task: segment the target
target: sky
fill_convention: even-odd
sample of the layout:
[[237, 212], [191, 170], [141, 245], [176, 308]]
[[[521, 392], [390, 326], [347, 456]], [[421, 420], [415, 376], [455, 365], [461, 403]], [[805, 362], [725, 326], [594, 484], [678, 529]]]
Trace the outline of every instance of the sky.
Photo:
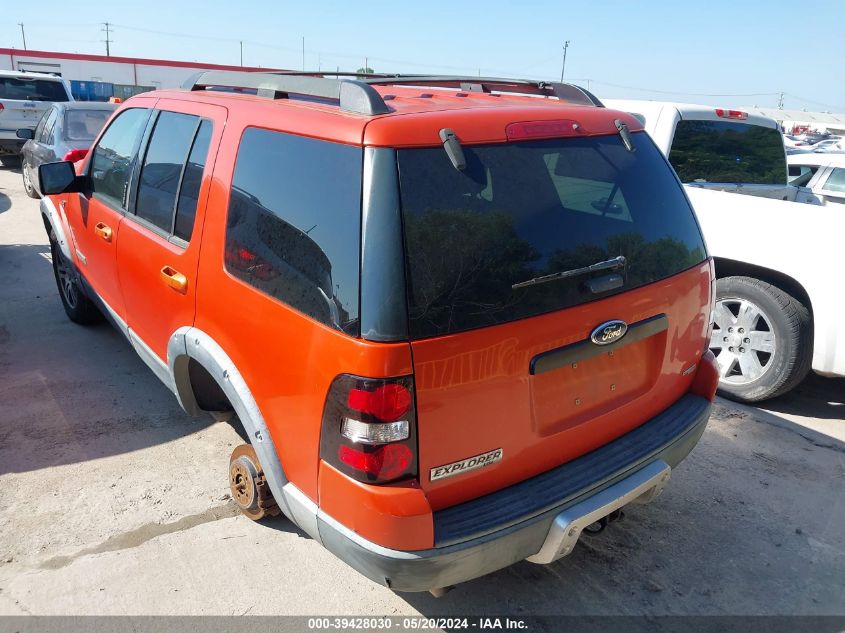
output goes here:
[[20, 2], [1, 0], [0, 46], [22, 48], [21, 21], [29, 49], [105, 54], [101, 21], [112, 23], [111, 55], [239, 64], [241, 40], [245, 65], [302, 69], [302, 41], [304, 36], [306, 69], [356, 70], [366, 63], [377, 72], [434, 73], [560, 79], [564, 42], [568, 41], [565, 79], [592, 89], [599, 97], [620, 97], [683, 101], [713, 105], [777, 107], [782, 91], [784, 108], [845, 113], [845, 83], [840, 66], [845, 58], [845, 0], [780, 0], [687, 2], [602, 0], [576, 3], [565, 0], [484, 1], [430, 0], [419, 2], [371, 0], [357, 3], [326, 0], [320, 2], [188, 0], [91, 0]]

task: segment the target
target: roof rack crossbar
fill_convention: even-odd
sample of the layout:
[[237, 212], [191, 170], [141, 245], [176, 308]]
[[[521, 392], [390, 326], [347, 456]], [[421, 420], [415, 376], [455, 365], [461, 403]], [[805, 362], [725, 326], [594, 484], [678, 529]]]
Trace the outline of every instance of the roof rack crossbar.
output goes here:
[[198, 73], [190, 78], [183, 84], [183, 88], [194, 91], [204, 90], [209, 88], [254, 89], [259, 96], [274, 99], [287, 98], [291, 95], [297, 95], [334, 100], [338, 100], [341, 110], [368, 115], [386, 114], [390, 111], [378, 92], [365, 82], [354, 79], [325, 77], [313, 74], [244, 72], [238, 71], [206, 71]]

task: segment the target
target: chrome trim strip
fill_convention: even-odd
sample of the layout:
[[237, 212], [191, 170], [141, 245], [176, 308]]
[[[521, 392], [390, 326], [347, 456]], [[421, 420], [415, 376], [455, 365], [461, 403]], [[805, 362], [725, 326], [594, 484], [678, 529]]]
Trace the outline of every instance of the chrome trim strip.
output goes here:
[[532, 375], [537, 375], [560, 368], [573, 363], [616, 350], [628, 345], [664, 331], [668, 329], [668, 317], [664, 314], [660, 314], [629, 325], [626, 333], [623, 337], [612, 343], [603, 346], [597, 345], [589, 338], [536, 355], [531, 359], [528, 372]]

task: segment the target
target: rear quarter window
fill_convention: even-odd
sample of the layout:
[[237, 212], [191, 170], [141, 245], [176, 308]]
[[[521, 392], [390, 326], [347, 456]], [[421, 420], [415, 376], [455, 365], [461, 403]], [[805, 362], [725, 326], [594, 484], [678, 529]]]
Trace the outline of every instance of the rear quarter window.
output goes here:
[[781, 134], [777, 129], [733, 121], [680, 120], [677, 125], [669, 157], [670, 162], [676, 171], [681, 181], [685, 183], [698, 182], [784, 185], [786, 181], [786, 161]]
[[[463, 147], [468, 166], [463, 172], [455, 170], [442, 148], [399, 150], [400, 188], [406, 247], [410, 334], [415, 339], [499, 324], [584, 303], [668, 277], [701, 262], [706, 257], [702, 238], [687, 199], [662, 155], [644, 132], [631, 135], [637, 151], [629, 153], [618, 136], [568, 139]], [[622, 287], [594, 295], [583, 283], [597, 275], [586, 275], [518, 288], [512, 287], [528, 280], [605, 261], [621, 255], [627, 258]]]
[[226, 230], [225, 267], [232, 275], [315, 320], [352, 335], [358, 336], [360, 248], [362, 148], [256, 128], [247, 128], [241, 139], [232, 184]]

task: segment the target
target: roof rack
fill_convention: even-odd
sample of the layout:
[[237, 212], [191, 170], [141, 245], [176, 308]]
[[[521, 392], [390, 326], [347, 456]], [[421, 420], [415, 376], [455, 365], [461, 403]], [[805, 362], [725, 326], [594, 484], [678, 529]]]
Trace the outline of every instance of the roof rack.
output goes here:
[[364, 75], [361, 80], [372, 85], [404, 85], [449, 88], [454, 88], [466, 92], [505, 93], [524, 94], [553, 97], [576, 104], [604, 107], [600, 100], [587, 90], [573, 84], [519, 79], [459, 76], [399, 75]]
[[341, 109], [350, 112], [369, 115], [385, 114], [390, 111], [383, 98], [372, 86], [397, 85], [456, 89], [460, 91], [471, 92], [522, 94], [552, 97], [575, 104], [599, 107], [604, 107], [600, 100], [587, 90], [573, 84], [516, 79], [426, 75], [380, 74], [364, 74], [344, 72], [302, 71], [263, 72], [229, 71], [203, 71], [189, 78], [182, 87], [192, 91], [218, 88], [255, 90], [258, 96], [276, 99], [297, 95], [338, 101]]
[[322, 77], [322, 73], [271, 73], [228, 71], [207, 71], [198, 73], [187, 80], [182, 87], [194, 91], [212, 88], [245, 89], [255, 89], [258, 96], [276, 99], [288, 98], [291, 94], [339, 101], [340, 109], [350, 112], [369, 115], [383, 114], [390, 111], [381, 96], [368, 84], [358, 80]]

